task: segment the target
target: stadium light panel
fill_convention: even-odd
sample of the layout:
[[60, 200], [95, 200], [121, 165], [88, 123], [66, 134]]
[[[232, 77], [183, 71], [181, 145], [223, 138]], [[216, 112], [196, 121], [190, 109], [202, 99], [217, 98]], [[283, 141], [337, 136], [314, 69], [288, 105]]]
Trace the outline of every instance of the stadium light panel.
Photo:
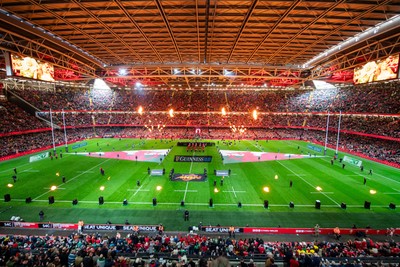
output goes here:
[[330, 83], [325, 82], [325, 81], [318, 80], [314, 80], [312, 81], [315, 87], [315, 89], [335, 89], [338, 88], [334, 85]]
[[94, 80], [93, 89], [106, 90], [110, 90], [110, 88], [104, 80], [100, 79], [98, 79], [98, 78]]
[[226, 76], [232, 76], [233, 74], [234, 73], [225, 69], [223, 71], [223, 75]]
[[118, 75], [121, 76], [125, 76], [127, 74], [127, 70], [122, 68], [123, 69], [119, 69], [118, 71]]

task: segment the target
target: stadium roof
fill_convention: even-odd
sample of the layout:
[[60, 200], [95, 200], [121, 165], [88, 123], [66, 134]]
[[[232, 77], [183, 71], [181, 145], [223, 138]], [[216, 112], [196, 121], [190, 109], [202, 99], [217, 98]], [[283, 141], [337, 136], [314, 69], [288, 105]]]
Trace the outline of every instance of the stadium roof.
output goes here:
[[[325, 78], [349, 79], [354, 67], [373, 59], [382, 58], [400, 51], [400, 23], [398, 19], [400, 12], [400, 0], [320, 0], [316, 1], [254, 0], [137, 0], [133, 1], [119, 0], [73, 0], [69, 1], [53, 0], [1, 0], [0, 5], [0, 50], [30, 56], [51, 62], [57, 67], [56, 74], [58, 80], [78, 80], [102, 77], [115, 84], [132, 86], [138, 81], [145, 85], [160, 85], [193, 87], [205, 84], [232, 85], [262, 85], [266, 83], [278, 85], [298, 85], [308, 79]], [[368, 30], [391, 19], [392, 23]], [[348, 39], [358, 35], [354, 40]]]

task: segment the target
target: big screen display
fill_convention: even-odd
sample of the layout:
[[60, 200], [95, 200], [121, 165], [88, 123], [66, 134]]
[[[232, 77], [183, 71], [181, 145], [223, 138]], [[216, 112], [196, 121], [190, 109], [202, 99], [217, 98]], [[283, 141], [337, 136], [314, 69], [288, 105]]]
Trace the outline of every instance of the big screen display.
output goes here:
[[386, 58], [379, 60], [375, 61], [371, 61], [367, 63], [360, 67], [354, 69], [354, 75], [353, 80], [355, 84], [359, 84], [372, 82], [379, 81], [383, 81], [397, 78], [398, 69], [399, 63], [399, 54], [395, 55], [392, 55]]
[[54, 69], [53, 65], [47, 62], [37, 60], [33, 58], [29, 57], [25, 57], [12, 54], [11, 59], [13, 74], [17, 76], [28, 78], [37, 79], [45, 81], [54, 81]]

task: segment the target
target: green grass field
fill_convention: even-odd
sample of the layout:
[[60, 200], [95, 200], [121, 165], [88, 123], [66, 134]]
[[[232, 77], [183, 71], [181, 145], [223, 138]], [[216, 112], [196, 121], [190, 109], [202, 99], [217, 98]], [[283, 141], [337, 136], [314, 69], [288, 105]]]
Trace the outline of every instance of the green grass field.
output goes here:
[[[0, 201], [0, 220], [8, 220], [13, 216], [20, 216], [26, 221], [38, 221], [38, 212], [44, 210], [46, 221], [76, 223], [80, 218], [87, 223], [104, 223], [109, 220], [113, 223], [123, 224], [127, 220], [132, 224], [164, 224], [167, 230], [187, 230], [189, 225], [196, 225], [201, 222], [205, 225], [225, 225], [269, 227], [313, 227], [317, 222], [322, 227], [351, 227], [354, 223], [359, 227], [370, 226], [374, 228], [399, 227], [400, 218], [398, 206], [395, 210], [388, 208], [390, 202], [400, 205], [400, 170], [361, 158], [366, 169], [362, 173], [359, 167], [349, 164], [343, 169], [338, 159], [332, 167], [330, 161], [335, 152], [329, 149], [326, 157], [314, 157], [315, 152], [307, 148], [307, 142], [295, 141], [238, 141], [229, 145], [214, 140], [216, 146], [206, 147], [205, 152], [186, 152], [186, 147], [177, 146], [177, 141], [126, 139], [91, 139], [86, 146], [74, 150], [70, 144], [68, 153], [63, 152], [62, 160], [46, 158], [29, 164], [30, 155], [0, 163], [0, 196], [11, 194], [11, 202]], [[312, 153], [311, 157], [297, 159], [262, 161], [224, 164], [217, 149], [226, 150], [304, 154]], [[146, 162], [97, 157], [89, 157], [78, 153], [86, 152], [160, 149], [171, 149], [170, 153], [160, 162]], [[176, 173], [203, 173], [205, 167], [208, 171], [208, 179], [204, 182], [169, 181], [169, 173], [172, 167]], [[174, 162], [174, 155], [213, 155], [212, 163]], [[213, 174], [214, 170], [226, 170], [231, 169], [231, 175], [224, 178], [224, 185], [220, 186], [220, 178]], [[166, 174], [162, 176], [150, 176], [147, 172], [148, 167], [152, 169], [166, 169]], [[190, 222], [184, 222], [183, 213], [186, 208], [190, 211]], [[17, 167], [17, 182], [12, 182], [13, 167]], [[364, 201], [371, 201], [371, 210], [364, 209]], [[321, 200], [321, 209], [315, 209], [315, 200]], [[48, 204], [48, 196], [54, 196], [55, 204]], [[98, 202], [99, 196], [103, 196], [105, 203], [100, 206]], [[264, 209], [264, 200], [269, 200], [269, 209]], [[341, 202], [347, 203], [347, 209], [340, 209]], [[31, 197], [33, 201], [28, 204], [24, 202], [27, 197]], [[289, 208], [289, 201], [294, 201], [295, 208]], [[105, 176], [100, 175], [99, 168], [105, 169]], [[209, 207], [209, 198], [213, 199], [214, 207]], [[153, 207], [152, 198], [157, 198], [157, 205]], [[121, 205], [124, 199], [128, 199], [128, 206]], [[73, 206], [71, 201], [76, 198], [79, 203]], [[67, 182], [62, 184], [62, 176], [66, 176]], [[216, 179], [218, 192], [215, 192], [214, 181]], [[363, 177], [367, 177], [367, 183], [363, 186]], [[373, 175], [368, 175], [369, 169], [373, 169]], [[55, 190], [49, 189], [53, 185], [59, 187]], [[183, 199], [186, 206], [179, 205]], [[292, 189], [289, 185], [291, 179], [293, 183]], [[269, 188], [269, 192], [264, 191], [265, 186]], [[56, 151], [65, 150], [62, 146]], [[339, 159], [346, 154], [340, 153]], [[376, 194], [371, 194], [371, 190], [375, 190]], [[240, 200], [242, 207], [237, 207]], [[140, 187], [136, 184], [139, 179]], [[320, 152], [316, 156], [323, 156]]]

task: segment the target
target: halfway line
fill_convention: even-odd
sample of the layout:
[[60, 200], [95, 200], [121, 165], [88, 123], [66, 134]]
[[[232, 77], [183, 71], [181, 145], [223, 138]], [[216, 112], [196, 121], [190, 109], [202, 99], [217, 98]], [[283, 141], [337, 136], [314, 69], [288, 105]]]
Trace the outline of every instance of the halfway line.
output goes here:
[[[190, 167], [189, 174], [191, 173], [193, 164], [193, 160], [192, 159]], [[193, 150], [192, 156], [194, 156], [195, 152]]]
[[[186, 184], [186, 186], [184, 196], [183, 201], [185, 201], [186, 196], [189, 183], [188, 181]], [[192, 163], [193, 163], [193, 162], [192, 161]]]

